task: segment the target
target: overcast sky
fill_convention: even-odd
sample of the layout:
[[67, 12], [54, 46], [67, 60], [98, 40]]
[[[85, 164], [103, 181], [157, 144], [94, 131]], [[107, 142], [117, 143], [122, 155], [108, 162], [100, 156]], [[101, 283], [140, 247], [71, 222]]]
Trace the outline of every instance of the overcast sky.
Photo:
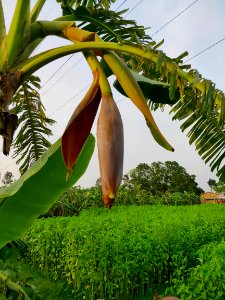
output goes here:
[[[165, 42], [160, 48], [170, 57], [175, 57], [187, 50], [189, 54], [188, 59], [225, 37], [225, 0], [200, 0], [196, 1], [186, 0], [159, 0], [155, 1], [147, 0], [140, 1], [136, 0], [126, 0], [121, 9], [129, 8], [131, 12], [127, 15], [127, 18], [136, 20], [138, 24], [147, 27], [152, 27], [146, 31], [157, 43], [164, 38]], [[211, 173], [209, 166], [204, 163], [195, 150], [194, 146], [190, 146], [185, 134], [180, 131], [179, 122], [173, 122], [169, 110], [153, 112], [155, 120], [163, 134], [175, 149], [174, 153], [169, 152], [160, 147], [153, 139], [140, 112], [136, 108], [128, 99], [115, 92], [114, 97], [123, 118], [125, 141], [124, 174], [141, 163], [150, 164], [155, 161], [176, 161], [187, 170], [189, 174], [196, 175], [196, 179], [202, 189], [209, 190], [207, 182], [209, 178], [217, 179], [215, 174]], [[82, 98], [86, 90], [82, 91], [92, 82], [92, 75], [81, 55], [76, 53], [50, 80], [51, 75], [70, 57], [62, 58], [38, 71], [37, 75], [41, 77], [43, 86], [40, 92], [48, 116], [55, 119], [57, 123], [54, 127], [51, 142], [56, 141], [62, 134], [73, 111]], [[191, 60], [192, 68], [197, 69], [205, 77], [216, 83], [216, 87], [224, 91], [225, 79], [225, 63], [224, 54], [225, 40]], [[78, 183], [82, 186], [89, 186], [94, 185], [96, 180], [99, 176], [97, 153], [96, 149], [86, 173]], [[46, 4], [40, 19], [53, 19], [60, 16], [60, 7], [55, 0], [47, 0]], [[15, 164], [10, 157], [4, 157], [2, 153], [0, 163], [2, 173], [9, 170], [18, 176]], [[46, 40], [39, 48], [37, 52], [41, 52], [50, 48], [65, 44], [65, 40], [52, 37]], [[2, 0], [5, 11], [7, 27], [10, 21], [16, 0]], [[125, 1], [118, 0], [111, 8], [116, 8]], [[91, 132], [96, 135], [96, 121]], [[162, 30], [158, 30], [170, 21]]]

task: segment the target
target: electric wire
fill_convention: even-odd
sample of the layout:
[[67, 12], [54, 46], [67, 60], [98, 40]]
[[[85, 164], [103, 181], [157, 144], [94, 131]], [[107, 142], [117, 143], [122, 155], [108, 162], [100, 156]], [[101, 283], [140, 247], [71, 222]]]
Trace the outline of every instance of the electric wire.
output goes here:
[[90, 86], [90, 84], [88, 85], [74, 95], [70, 98], [62, 105], [60, 106], [55, 110], [51, 113], [50, 113], [48, 117], [50, 117], [65, 106], [66, 105], [79, 95]]
[[207, 51], [220, 43], [225, 40], [225, 37], [223, 38], [222, 39], [218, 41], [206, 48], [196, 54], [185, 61], [183, 62], [185, 63], [193, 59]]
[[64, 75], [66, 75], [75, 67], [83, 60], [83, 57], [81, 57], [70, 69], [65, 71], [59, 79], [49, 87], [46, 91], [41, 94], [41, 96], [45, 95], [50, 90], [60, 81], [66, 76]]
[[[82, 89], [70, 98], [62, 105], [60, 106], [55, 110], [51, 113], [50, 113], [48, 117], [50, 117], [55, 114], [55, 113], [61, 109], [65, 106], [75, 98], [78, 96], [90, 86], [90, 84], [88, 85]], [[122, 98], [115, 103], [117, 104], [121, 102], [127, 98], [128, 97], [124, 97]]]
[[75, 53], [74, 53], [59, 67], [49, 78], [41, 87], [42, 88], [54, 77], [65, 64], [73, 57]]
[[144, 0], [140, 0], [132, 9], [128, 11], [128, 13], [123, 17], [126, 17], [140, 5]]
[[122, 98], [115, 103], [117, 104], [121, 102], [127, 98], [128, 97], [124, 97]]
[[[72, 54], [67, 61], [64, 62], [50, 77], [41, 87], [42, 88], [55, 76], [58, 72], [70, 59], [74, 54]], [[135, 10], [144, 0], [140, 0], [125, 16], [125, 17], [131, 12]], [[57, 82], [58, 83], [60, 81], [63, 76], [61, 76], [59, 80], [43, 93], [42, 95], [46, 94], [50, 89], [51, 88], [55, 86]], [[127, 0], [124, 0], [117, 9], [118, 10]]]
[[200, 0], [195, 0], [195, 1], [190, 4], [190, 5], [185, 8], [178, 14], [165, 24], [155, 32], [150, 36], [152, 37], [158, 33], [172, 22], [183, 13], [186, 11], [192, 6]]
[[[196, 0], [193, 2], [168, 22], [153, 34], [152, 36], [156, 34], [171, 23], [172, 22], [178, 17], [192, 6], [200, 0]], [[72, 97], [50, 114], [50, 116], [51, 116], [66, 105], [73, 99], [84, 91], [90, 85], [88, 85]], [[225, 38], [223, 38], [200, 52], [195, 55], [187, 60], [185, 62], [189, 61], [202, 54], [208, 50], [215, 46], [221, 42], [225, 40]], [[125, 17], [139, 6], [143, 1], [144, 0], [140, 0], [125, 16]], [[125, 97], [116, 102], [117, 104], [121, 102], [127, 98]], [[124, 3], [128, 0], [124, 0], [118, 8], [117, 6], [117, 11]], [[56, 84], [55, 82], [54, 86]]]
[[119, 9], [127, 0], [125, 0], [115, 9], [116, 13]]

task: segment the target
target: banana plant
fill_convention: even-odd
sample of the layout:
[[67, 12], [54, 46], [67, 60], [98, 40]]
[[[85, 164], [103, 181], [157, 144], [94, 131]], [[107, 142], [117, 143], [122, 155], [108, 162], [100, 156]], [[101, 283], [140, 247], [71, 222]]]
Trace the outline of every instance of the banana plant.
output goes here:
[[[144, 29], [137, 26], [137, 32], [127, 37], [132, 30], [127, 27], [127, 23], [135, 27], [134, 22], [125, 22], [120, 24], [121, 34], [115, 28], [119, 22], [122, 12], [112, 14], [112, 25], [109, 21], [110, 10], [105, 20], [95, 16], [105, 15], [105, 10], [112, 1], [107, 0], [97, 1], [61, 1], [64, 15], [52, 21], [41, 21], [37, 19], [44, 5], [47, 0], [37, 0], [34, 7], [30, 10], [30, 1], [17, 0], [15, 10], [8, 34], [5, 29], [3, 7], [0, 0], [0, 54], [0, 132], [7, 147], [4, 148], [4, 154], [8, 154], [18, 122], [18, 117], [11, 109], [15, 93], [31, 75], [42, 67], [57, 59], [73, 53], [82, 52], [93, 75], [93, 82], [88, 91], [72, 115], [61, 139], [46, 152], [20, 179], [7, 189], [0, 191], [0, 247], [9, 241], [18, 238], [32, 223], [37, 216], [49, 208], [50, 203], [54, 202], [66, 188], [74, 184], [85, 170], [93, 150], [93, 138], [89, 135], [98, 109], [101, 104], [98, 121], [97, 136], [100, 169], [104, 202], [108, 208], [112, 207], [118, 187], [122, 179], [123, 165], [123, 129], [121, 116], [114, 100], [108, 77], [113, 74], [121, 91], [132, 101], [141, 112], [156, 142], [161, 146], [170, 151], [174, 150], [160, 131], [154, 120], [146, 99], [171, 104], [181, 99], [185, 103], [184, 89], [188, 87], [198, 94], [200, 100], [199, 107], [207, 111], [206, 103], [210, 102], [211, 107], [222, 125], [224, 124], [224, 96], [222, 92], [210, 88], [202, 78], [196, 78], [196, 74], [184, 70], [181, 64], [181, 57], [174, 59], [169, 58], [158, 50], [159, 46], [145, 38]], [[42, 52], [36, 55], [31, 55], [44, 38], [52, 35], [69, 40], [71, 44]], [[141, 66], [146, 64], [155, 66], [156, 73], [161, 74], [161, 83], [133, 73], [130, 66], [136, 62]], [[46, 188], [53, 192], [47, 199], [42, 187], [47, 184]], [[160, 92], [158, 98], [154, 95], [156, 90]], [[9, 226], [8, 219], [13, 220]], [[56, 183], [60, 188], [55, 189]], [[75, 21], [80, 21], [78, 26]], [[147, 89], [148, 86], [156, 87]], [[18, 211], [18, 216], [13, 218]], [[133, 69], [140, 72], [138, 68]], [[167, 93], [165, 98], [165, 88]], [[177, 99], [177, 90], [179, 94]]]

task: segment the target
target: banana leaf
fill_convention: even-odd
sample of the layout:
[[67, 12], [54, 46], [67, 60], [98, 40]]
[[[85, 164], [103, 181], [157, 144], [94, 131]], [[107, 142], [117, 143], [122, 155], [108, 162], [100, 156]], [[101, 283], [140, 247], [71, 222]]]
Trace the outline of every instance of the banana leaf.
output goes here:
[[21, 176], [21, 178], [8, 187], [5, 188], [0, 191], [0, 249], [7, 243], [13, 240], [19, 239], [30, 227], [34, 222], [37, 217], [45, 213], [60, 196], [65, 190], [73, 186], [84, 173], [88, 165], [94, 149], [95, 141], [94, 136], [90, 135], [83, 147], [71, 176], [67, 181], [66, 178], [66, 168], [63, 161], [61, 150], [61, 138], [54, 144], [43, 154], [39, 160], [34, 163], [30, 169]]
[[[137, 72], [131, 71], [131, 72], [133, 76], [136, 80], [144, 96], [148, 99], [155, 103], [167, 104], [171, 105], [176, 103], [179, 99], [180, 98], [180, 94], [178, 90], [176, 90], [174, 99], [171, 100], [169, 96], [169, 84], [150, 79], [145, 77]], [[119, 80], [116, 80], [113, 85], [121, 94], [127, 97], [127, 95], [123, 89], [118, 81]]]

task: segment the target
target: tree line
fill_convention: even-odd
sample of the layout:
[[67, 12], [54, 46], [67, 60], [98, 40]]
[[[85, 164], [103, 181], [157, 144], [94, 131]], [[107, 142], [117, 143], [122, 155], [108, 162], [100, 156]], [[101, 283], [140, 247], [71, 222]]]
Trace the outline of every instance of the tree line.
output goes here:
[[[188, 174], [184, 167], [180, 166], [176, 161], [170, 161], [162, 162], [158, 161], [151, 164], [141, 163], [135, 168], [130, 170], [127, 174], [124, 175], [122, 183], [118, 190], [115, 205], [188, 205], [199, 204], [199, 196], [203, 191], [195, 180], [196, 176]], [[97, 207], [104, 207], [101, 190], [101, 179], [99, 178], [94, 186], [87, 188], [76, 186], [66, 191], [44, 216], [46, 217], [74, 215], [79, 214], [80, 210]]]

